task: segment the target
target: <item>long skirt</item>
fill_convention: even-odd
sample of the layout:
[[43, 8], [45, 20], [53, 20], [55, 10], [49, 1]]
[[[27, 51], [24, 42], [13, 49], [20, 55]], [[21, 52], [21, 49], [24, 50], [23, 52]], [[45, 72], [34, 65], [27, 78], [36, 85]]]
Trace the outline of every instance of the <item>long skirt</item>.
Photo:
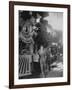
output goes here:
[[31, 69], [32, 74], [37, 75], [41, 73], [40, 63], [38, 62], [32, 62], [31, 65], [32, 68]]

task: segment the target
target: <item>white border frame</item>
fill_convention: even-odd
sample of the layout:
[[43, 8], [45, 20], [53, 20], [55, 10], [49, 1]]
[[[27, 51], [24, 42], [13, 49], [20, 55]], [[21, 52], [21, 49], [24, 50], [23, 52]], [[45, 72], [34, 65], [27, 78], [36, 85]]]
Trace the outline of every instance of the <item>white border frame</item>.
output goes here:
[[[15, 6], [14, 7], [14, 19], [15, 17], [14, 22], [14, 39], [15, 37], [14, 44], [14, 85], [18, 85], [22, 84], [20, 85], [24, 84], [22, 85], [27, 84], [32, 84], [47, 83], [52, 83], [63, 82], [67, 82], [67, 71], [68, 73], [67, 69], [68, 65], [67, 67], [67, 36], [68, 38], [67, 33], [67, 21], [68, 23], [67, 18], [67, 11], [68, 13], [67, 8], [59, 8], [55, 7], [57, 8], [53, 7], [40, 7], [36, 6], [38, 7], [34, 6], [21, 6], [17, 5]], [[18, 18], [19, 20], [18, 15], [18, 10], [28, 10], [28, 11], [30, 10], [34, 11], [38, 11], [53, 12], [63, 12], [63, 77], [59, 77], [49, 78], [44, 78], [36, 79], [38, 78], [34, 79], [18, 79], [18, 32], [19, 30], [18, 25], [19, 27], [18, 23], [19, 25], [18, 20], [19, 22]]]

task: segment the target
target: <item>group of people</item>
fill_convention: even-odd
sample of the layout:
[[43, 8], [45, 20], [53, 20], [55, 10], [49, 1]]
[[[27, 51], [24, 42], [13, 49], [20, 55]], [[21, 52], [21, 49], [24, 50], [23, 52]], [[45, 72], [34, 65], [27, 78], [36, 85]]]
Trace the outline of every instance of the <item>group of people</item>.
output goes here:
[[[36, 49], [34, 53], [33, 51], [32, 58], [32, 65], [31, 63], [32, 70], [32, 74], [35, 75], [41, 75], [41, 77], [47, 77], [48, 74], [52, 69], [53, 68], [52, 65], [54, 62], [58, 62], [61, 56], [59, 56], [63, 53], [61, 52], [60, 54], [58, 46], [54, 45], [56, 46], [52, 45], [54, 46], [51, 45], [51, 47], [44, 48], [42, 45], [38, 51]], [[58, 59], [58, 57], [59, 57], [59, 58]]]

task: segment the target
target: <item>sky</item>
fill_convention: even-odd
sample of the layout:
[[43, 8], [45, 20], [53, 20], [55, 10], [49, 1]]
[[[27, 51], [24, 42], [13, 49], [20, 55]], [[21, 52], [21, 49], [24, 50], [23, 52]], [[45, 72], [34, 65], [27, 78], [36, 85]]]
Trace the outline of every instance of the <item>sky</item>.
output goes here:
[[48, 21], [48, 25], [49, 23], [51, 25], [53, 29], [58, 30], [63, 30], [63, 13], [61, 12], [49, 12], [49, 16], [45, 17], [44, 19]]

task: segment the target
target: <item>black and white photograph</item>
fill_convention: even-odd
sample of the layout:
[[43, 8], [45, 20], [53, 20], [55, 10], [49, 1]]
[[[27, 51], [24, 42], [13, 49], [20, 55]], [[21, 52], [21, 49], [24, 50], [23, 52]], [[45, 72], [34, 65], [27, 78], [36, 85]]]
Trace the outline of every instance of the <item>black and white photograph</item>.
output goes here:
[[36, 78], [41, 78], [58, 77], [63, 77], [63, 13], [61, 12], [47, 12], [31, 11], [27, 11], [19, 10], [19, 67], [18, 65], [19, 69], [19, 79], [23, 79]]
[[13, 1], [9, 3], [9, 42], [9, 60], [9, 87], [12, 88], [20, 88], [34, 87], [52, 86], [65, 85], [69, 85], [70, 83], [70, 5], [54, 4], [48, 4], [24, 2], [13, 2]]

